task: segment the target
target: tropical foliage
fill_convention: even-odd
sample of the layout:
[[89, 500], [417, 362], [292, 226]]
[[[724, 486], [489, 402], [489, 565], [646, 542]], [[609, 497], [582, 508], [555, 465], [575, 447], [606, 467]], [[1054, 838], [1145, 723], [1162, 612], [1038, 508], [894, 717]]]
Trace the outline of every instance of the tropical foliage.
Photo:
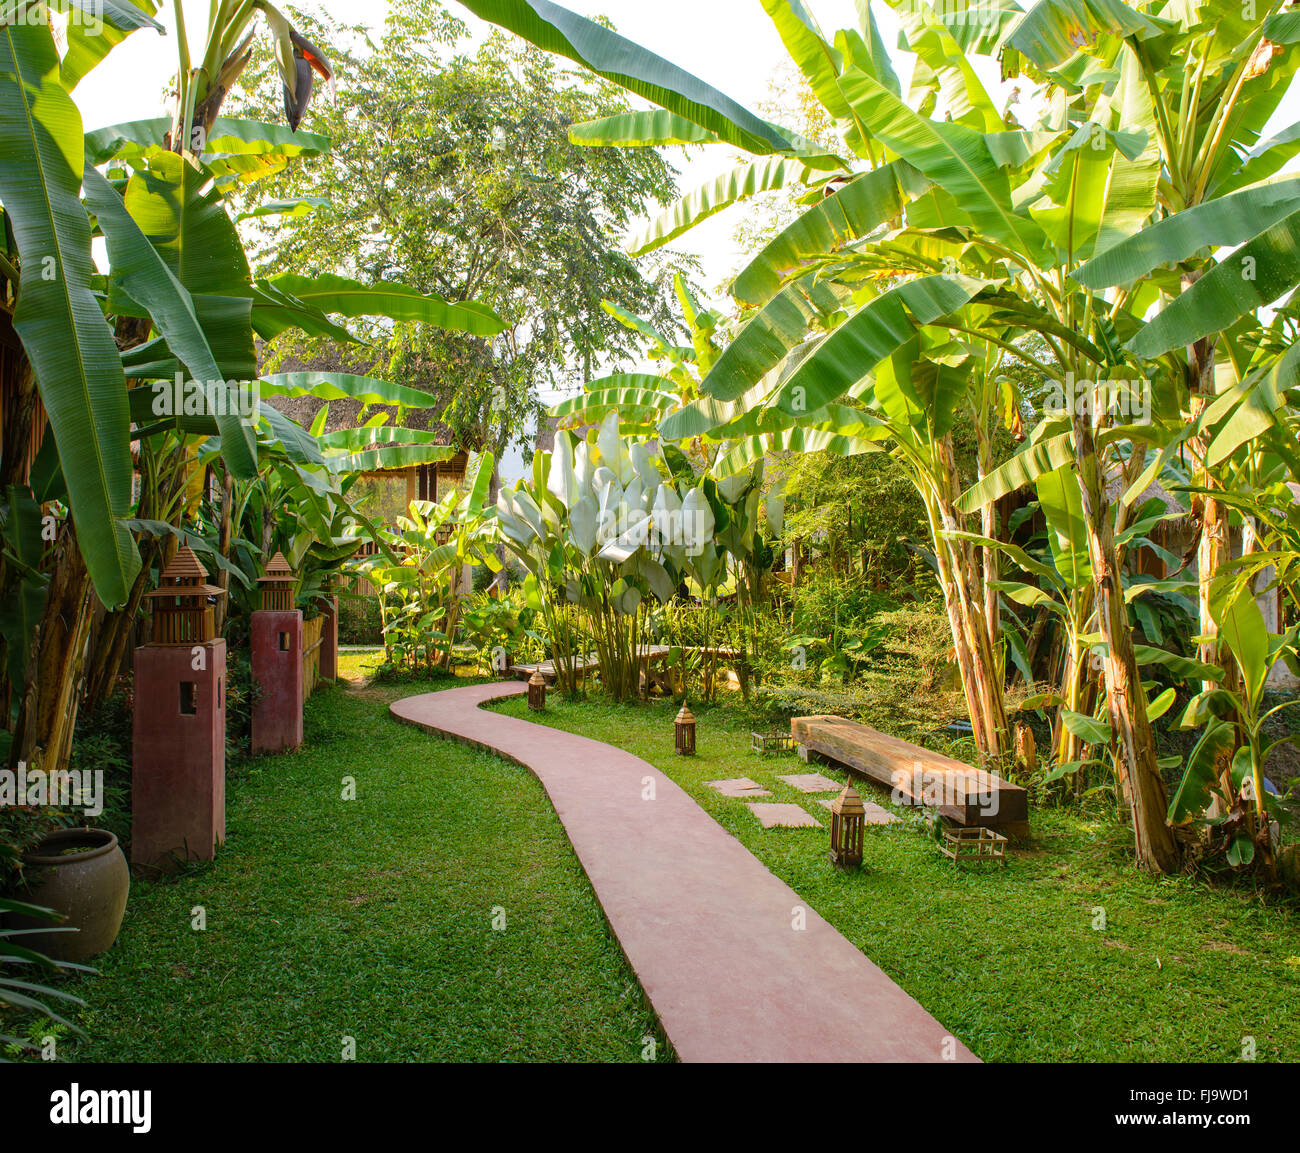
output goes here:
[[413, 669], [421, 665], [429, 671], [450, 668], [467, 594], [465, 575], [467, 568], [482, 565], [495, 572], [501, 568], [495, 552], [498, 539], [492, 508], [484, 506], [495, 469], [494, 457], [487, 453], [471, 461], [464, 486], [453, 489], [440, 502], [412, 501], [407, 516], [398, 518], [395, 532], [378, 529], [376, 539], [389, 545], [388, 554], [358, 563], [354, 568], [374, 586], [380, 595], [384, 646], [390, 663]]
[[600, 663], [602, 682], [618, 701], [638, 694], [648, 671], [648, 649], [653, 642], [655, 609], [672, 601], [684, 585], [710, 604], [729, 583], [752, 601], [756, 578], [753, 563], [760, 512], [761, 468], [722, 480], [696, 473], [681, 451], [621, 437], [617, 411], [584, 439], [558, 431], [552, 452], [535, 455], [532, 480], [499, 495], [497, 514], [504, 536], [529, 573], [525, 588], [531, 603], [545, 615], [554, 642], [558, 678], [567, 691], [575, 691], [588, 644]]
[[[173, 116], [84, 133], [75, 85], [125, 35], [156, 27], [152, 0], [105, 11], [109, 35], [91, 40], [75, 21], [68, 29], [69, 49], [60, 60], [48, 21], [23, 19], [0, 26], [0, 195], [5, 223], [0, 321], [15, 337], [5, 345], [4, 551], [0, 580], [7, 621], [0, 685], [9, 758], [56, 768], [66, 762], [78, 705], [102, 701], [115, 686], [147, 587], [181, 541], [196, 545], [223, 588], [247, 588], [272, 544], [327, 568], [342, 561], [364, 516], [347, 503], [348, 474], [439, 459], [453, 452], [423, 434], [371, 425], [332, 439], [296, 425], [267, 401], [280, 396], [351, 397], [397, 406], [428, 406], [428, 394], [380, 380], [335, 374], [291, 374], [259, 379], [256, 342], [291, 328], [355, 340], [337, 316], [413, 320], [489, 335], [504, 327], [490, 308], [467, 300], [454, 304], [396, 283], [362, 283], [333, 276], [254, 278], [231, 210], [230, 197], [297, 159], [327, 152], [329, 140], [296, 130], [308, 104], [313, 75], [332, 72], [326, 58], [269, 3], [214, 3], [201, 51], [181, 23], [175, 28], [179, 66]], [[224, 95], [249, 60], [258, 19], [273, 34], [289, 126], [220, 117]], [[110, 268], [101, 275], [90, 257], [93, 238], [104, 238]], [[44, 413], [50, 428], [33, 463], [26, 446], [37, 442]]]
[[[1013, 750], [1005, 702], [1007, 647], [1000, 624], [1007, 597], [1038, 598], [1002, 580], [1012, 528], [997, 517], [997, 500], [1029, 484], [1051, 528], [1051, 576], [1029, 569], [1044, 599], [1063, 605], [1059, 635], [1069, 650], [1058, 700], [1065, 729], [1108, 752], [1131, 813], [1138, 860], [1149, 869], [1177, 870], [1182, 856], [1153, 739], [1133, 606], [1151, 592], [1123, 587], [1124, 555], [1144, 537], [1143, 494], [1161, 479], [1197, 494], [1201, 663], [1232, 676], [1212, 609], [1221, 581], [1258, 588], [1274, 551], [1257, 507], [1242, 510], [1259, 561], [1230, 566], [1227, 493], [1242, 493], [1242, 480], [1293, 468], [1287, 389], [1295, 384], [1292, 311], [1263, 312], [1296, 286], [1295, 179], [1277, 175], [1297, 150], [1295, 130], [1260, 139], [1296, 71], [1296, 22], [1281, 6], [1074, 4], [893, 4], [914, 69], [905, 93], [865, 0], [859, 25], [827, 37], [799, 0], [763, 0], [763, 7], [844, 143], [832, 153], [739, 107], [705, 83], [606, 29], [542, 0], [464, 0], [469, 9], [655, 103], [662, 111], [575, 127], [575, 141], [640, 147], [674, 140], [725, 144], [747, 155], [731, 176], [684, 198], [633, 245], [644, 250], [760, 189], [802, 184], [809, 207], [741, 270], [730, 287], [745, 323], [699, 381], [699, 396], [660, 418], [662, 438], [723, 443], [718, 476], [775, 449], [837, 437], [890, 451], [906, 470], [924, 504], [975, 738], [990, 763], [1005, 763]], [[982, 55], [1034, 87], [1034, 98], [1000, 108], [971, 62]], [[1057, 397], [1031, 429], [1019, 387], [1027, 369]], [[975, 429], [977, 476], [960, 475], [952, 441], [956, 425]], [[1097, 725], [1078, 692], [1087, 653], [1102, 669]], [[1000, 463], [991, 451], [999, 425], [1024, 438], [1023, 451]], [[1192, 484], [1166, 473], [1177, 453], [1193, 460]], [[1268, 822], [1252, 831], [1266, 859], [1270, 855]]]

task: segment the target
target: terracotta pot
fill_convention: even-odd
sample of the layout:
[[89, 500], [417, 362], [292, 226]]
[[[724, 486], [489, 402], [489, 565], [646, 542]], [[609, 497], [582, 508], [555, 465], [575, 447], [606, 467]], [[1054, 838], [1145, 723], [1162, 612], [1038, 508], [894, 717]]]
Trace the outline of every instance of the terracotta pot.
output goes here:
[[[78, 932], [48, 932], [22, 938], [23, 944], [59, 961], [82, 962], [107, 950], [115, 943], [123, 918], [130, 884], [129, 867], [115, 836], [106, 830], [84, 829], [59, 830], [46, 837], [31, 853], [25, 854], [27, 887], [21, 898], [29, 903], [53, 909], [64, 917], [58, 928], [75, 928]], [[12, 927], [37, 929], [53, 927], [51, 922], [12, 916]]]

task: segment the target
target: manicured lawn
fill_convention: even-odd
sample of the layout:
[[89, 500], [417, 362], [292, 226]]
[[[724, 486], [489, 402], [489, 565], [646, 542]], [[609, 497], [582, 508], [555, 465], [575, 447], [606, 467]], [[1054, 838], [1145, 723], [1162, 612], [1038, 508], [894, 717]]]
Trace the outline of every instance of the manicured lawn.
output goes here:
[[[1253, 1037], [1260, 1061], [1300, 1061], [1300, 913], [1243, 890], [1215, 888], [1191, 877], [1153, 879], [1138, 873], [1131, 862], [1131, 833], [1104, 816], [1093, 820], [1053, 808], [1032, 813], [1033, 839], [1011, 854], [1009, 866], [967, 866], [958, 872], [914, 822], [867, 829], [867, 871], [841, 874], [827, 864], [828, 830], [763, 830], [741, 801], [724, 799], [704, 782], [745, 775], [773, 790], [772, 800], [799, 803], [828, 826], [824, 807], [775, 777], [807, 770], [793, 753], [759, 757], [749, 751], [749, 725], [738, 707], [697, 707], [699, 756], [691, 759], [674, 756], [671, 702], [616, 707], [598, 699], [568, 704], [551, 694], [544, 723], [620, 745], [659, 767], [983, 1059], [993, 1061], [1239, 1061], [1245, 1038]], [[510, 715], [534, 717], [517, 698], [496, 707]], [[864, 796], [887, 804], [888, 796], [862, 785]]]
[[[421, 688], [382, 687], [358, 691], [323, 690], [307, 703], [304, 748], [297, 754], [248, 762], [231, 775], [228, 802], [228, 843], [215, 863], [167, 884], [135, 882], [118, 945], [97, 962], [103, 975], [78, 982], [91, 1007], [79, 1016], [90, 1039], [65, 1046], [69, 1059], [95, 1061], [337, 1061], [347, 1036], [355, 1039], [357, 1061], [642, 1060], [643, 1037], [656, 1036], [660, 1059], [670, 1054], [541, 786], [527, 771], [401, 725], [387, 718], [387, 703]], [[195, 907], [206, 910], [206, 931], [190, 927]], [[356, 800], [342, 800], [346, 777], [356, 778]], [[505, 910], [505, 931], [493, 931], [494, 910]], [[347, 653], [344, 675], [368, 659]]]
[[[641, 1060], [644, 1037], [655, 1036], [660, 1059], [671, 1055], [541, 788], [528, 771], [397, 724], [386, 716], [389, 701], [437, 685], [360, 686], [319, 692], [306, 706], [306, 744], [299, 754], [244, 763], [230, 775], [227, 846], [215, 863], [165, 883], [135, 882], [122, 937], [78, 990], [91, 1004], [78, 1018], [90, 1039], [63, 1044], [68, 1060], [339, 1060], [347, 1036], [355, 1039], [357, 1060]], [[1216, 888], [1190, 877], [1151, 879], [1133, 869], [1128, 831], [1109, 820], [1048, 809], [1033, 812], [1033, 839], [1014, 851], [1009, 867], [953, 869], [905, 812], [905, 824], [867, 830], [867, 870], [843, 875], [826, 865], [827, 830], [762, 830], [743, 805], [705, 787], [706, 780], [746, 775], [828, 823], [825, 808], [775, 777], [805, 769], [794, 755], [750, 753], [748, 717], [737, 706], [694, 707], [700, 722], [697, 758], [673, 755], [671, 702], [614, 707], [598, 698], [571, 704], [551, 695], [543, 722], [625, 747], [659, 767], [986, 1061], [1240, 1061], [1245, 1037], [1254, 1037], [1258, 1060], [1300, 1060], [1300, 913], [1244, 890]], [[343, 676], [362, 676], [376, 660], [373, 654], [347, 653]], [[535, 720], [518, 698], [496, 707]], [[356, 778], [356, 800], [341, 799], [346, 777]], [[206, 931], [190, 927], [198, 906], [206, 912]], [[494, 910], [505, 910], [505, 932], [492, 930]]]

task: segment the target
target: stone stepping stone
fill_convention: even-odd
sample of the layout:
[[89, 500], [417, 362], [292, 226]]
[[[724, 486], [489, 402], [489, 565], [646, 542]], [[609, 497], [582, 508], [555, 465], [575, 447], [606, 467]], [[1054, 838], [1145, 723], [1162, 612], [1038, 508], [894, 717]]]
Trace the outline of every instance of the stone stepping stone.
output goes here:
[[771, 792], [759, 784], [746, 777], [705, 782], [706, 784], [724, 796], [731, 798], [771, 796]]
[[814, 793], [832, 791], [840, 792], [844, 786], [820, 773], [805, 773], [799, 774], [781, 775], [777, 778], [804, 793]]
[[[864, 800], [863, 805], [865, 810], [864, 823], [868, 825], [886, 825], [899, 822], [899, 818], [878, 804]], [[819, 803], [829, 810], [833, 799], [819, 799]]]
[[765, 830], [776, 827], [788, 828], [822, 827], [820, 822], [799, 805], [786, 803], [751, 803], [746, 806], [760, 821]]

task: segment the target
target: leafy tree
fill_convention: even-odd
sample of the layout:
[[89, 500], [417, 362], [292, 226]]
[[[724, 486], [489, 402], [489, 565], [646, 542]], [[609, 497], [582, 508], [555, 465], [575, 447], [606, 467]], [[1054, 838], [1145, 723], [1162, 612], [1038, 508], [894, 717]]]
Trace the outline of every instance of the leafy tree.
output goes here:
[[859, 553], [863, 553], [862, 576], [880, 585], [892, 574], [913, 573], [920, 558], [906, 547], [913, 541], [928, 537], [925, 509], [900, 464], [883, 451], [842, 458], [830, 453], [775, 453], [768, 474], [769, 482], [776, 482], [785, 494], [783, 540], [818, 544], [836, 568], [847, 573], [857, 572]]
[[[309, 35], [326, 48], [342, 79], [336, 101], [313, 106], [313, 127], [332, 137], [332, 151], [318, 162], [286, 169], [271, 186], [283, 201], [306, 206], [316, 198], [330, 203], [291, 218], [260, 248], [263, 264], [307, 275], [341, 270], [367, 283], [394, 280], [452, 300], [478, 299], [507, 320], [508, 330], [492, 340], [409, 323], [374, 323], [359, 330], [370, 346], [352, 348], [346, 358], [354, 370], [406, 381], [446, 399], [439, 415], [458, 444], [495, 453], [528, 438], [538, 387], [571, 389], [588, 381], [599, 367], [631, 355], [634, 336], [602, 307], [603, 300], [670, 327], [671, 271], [684, 265], [671, 257], [657, 267], [627, 257], [613, 241], [640, 215], [647, 200], [663, 203], [675, 193], [674, 172], [658, 152], [579, 148], [568, 140], [571, 124], [628, 111], [627, 99], [612, 85], [576, 78], [546, 54], [496, 32], [470, 55], [458, 50], [466, 28], [431, 0], [399, 0], [375, 43], [361, 31], [294, 13]], [[258, 116], [270, 110], [274, 63], [264, 47], [244, 75], [251, 87], [231, 99]], [[276, 348], [279, 355], [312, 356], [313, 347], [287, 338]]]

